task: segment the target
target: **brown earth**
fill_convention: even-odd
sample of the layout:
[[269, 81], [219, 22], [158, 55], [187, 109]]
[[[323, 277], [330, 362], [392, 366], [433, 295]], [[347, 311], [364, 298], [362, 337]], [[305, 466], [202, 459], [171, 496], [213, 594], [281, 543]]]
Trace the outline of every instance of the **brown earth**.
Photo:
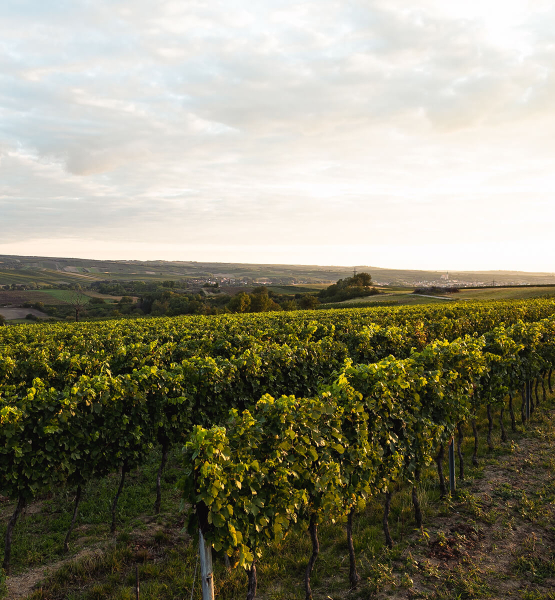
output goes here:
[[50, 316], [45, 313], [35, 309], [31, 308], [7, 307], [0, 307], [0, 315], [4, 316], [6, 320], [22, 319], [26, 318], [29, 313], [39, 318], [47, 319]]
[[[36, 589], [38, 584], [46, 579], [65, 565], [72, 562], [87, 561], [102, 557], [107, 552], [114, 549], [116, 544], [115, 539], [96, 540], [92, 545], [90, 539], [85, 535], [86, 525], [81, 532], [79, 527], [74, 530], [74, 535], [78, 536], [76, 543], [79, 548], [75, 553], [66, 558], [55, 561], [48, 564], [29, 569], [23, 573], [7, 578], [8, 593], [4, 600], [20, 600], [28, 597]], [[164, 532], [168, 545], [190, 543], [188, 535], [178, 530], [169, 530], [158, 524], [154, 517], [142, 516], [142, 528], [132, 533], [130, 542], [134, 555], [142, 561], [149, 560], [158, 560], [157, 553], [157, 545], [154, 540], [157, 533]], [[37, 502], [35, 507], [31, 506], [27, 507], [27, 514], [41, 511], [41, 503]]]
[[[124, 296], [114, 296], [91, 291], [83, 291], [82, 293], [87, 296], [94, 298], [99, 298], [104, 299], [110, 301], [120, 301]], [[138, 301], [138, 296], [127, 296], [132, 298], [134, 303]]]
[[488, 461], [481, 476], [473, 480], [469, 486], [459, 484], [459, 496], [452, 501], [448, 511], [433, 518], [433, 522], [424, 524], [425, 537], [415, 535], [403, 551], [401, 560], [395, 561], [393, 569], [397, 576], [397, 584], [381, 591], [374, 597], [382, 599], [389, 598], [396, 600], [422, 598], [437, 600], [451, 598], [489, 598], [495, 600], [530, 597], [545, 600], [553, 600], [555, 587], [555, 464], [553, 450], [554, 432], [552, 420], [531, 431], [532, 436], [523, 439], [513, 446], [513, 452]]
[[66, 303], [62, 300], [58, 299], [47, 293], [39, 291], [22, 291], [0, 290], [0, 306], [20, 306], [25, 303], [32, 303], [41, 302], [46, 305], [59, 305]]
[[70, 557], [45, 565], [28, 570], [24, 574], [7, 578], [7, 583], [8, 593], [5, 600], [18, 600], [27, 596], [32, 592], [36, 585], [51, 573], [53, 573], [69, 562], [74, 560], [78, 560], [87, 556], [101, 555], [104, 549], [101, 546], [93, 548], [84, 548], [74, 555]]

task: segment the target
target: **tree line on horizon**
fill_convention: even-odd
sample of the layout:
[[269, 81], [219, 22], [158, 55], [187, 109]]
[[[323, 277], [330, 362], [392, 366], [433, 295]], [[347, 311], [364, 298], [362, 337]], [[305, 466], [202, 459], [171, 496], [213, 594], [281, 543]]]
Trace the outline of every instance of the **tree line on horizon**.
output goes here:
[[[191, 314], [208, 315], [231, 313], [308, 310], [354, 298], [369, 296], [380, 293], [372, 284], [372, 279], [369, 273], [360, 273], [351, 277], [340, 280], [317, 293], [308, 292], [289, 294], [276, 292], [265, 286], [259, 286], [249, 291], [242, 291], [234, 295], [227, 294], [215, 284], [205, 284], [203, 288], [194, 292], [182, 288], [180, 282], [169, 280], [160, 283], [128, 282], [103, 282], [93, 283], [89, 288], [104, 294], [122, 297], [117, 301], [112, 302], [101, 298], [91, 298], [86, 306], [80, 307], [80, 318], [86, 320], [107, 318], [151, 316], [174, 316]], [[49, 306], [42, 303], [26, 303], [30, 307], [37, 308], [58, 319], [73, 320], [75, 312], [70, 304], [63, 306]]]

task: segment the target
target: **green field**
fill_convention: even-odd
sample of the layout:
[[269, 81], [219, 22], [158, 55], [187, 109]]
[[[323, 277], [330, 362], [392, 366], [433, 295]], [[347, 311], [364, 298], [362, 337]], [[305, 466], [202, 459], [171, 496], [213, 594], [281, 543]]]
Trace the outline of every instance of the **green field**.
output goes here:
[[[54, 305], [54, 306], [73, 303], [77, 297], [83, 305], [88, 303], [92, 297], [103, 297], [103, 295], [93, 293], [87, 294], [71, 290], [43, 289], [37, 290], [0, 290], [0, 305], [6, 305], [21, 306], [27, 303], [34, 304], [39, 302], [45, 305]], [[110, 296], [104, 297], [109, 301], [114, 301], [118, 299]]]
[[290, 294], [292, 295], [297, 294], [314, 293], [318, 293], [322, 289], [329, 287], [325, 284], [314, 284], [310, 285], [298, 285], [282, 286], [267, 286], [269, 290], [279, 294]]
[[414, 305], [434, 303], [442, 303], [473, 300], [520, 300], [536, 298], [548, 298], [555, 297], [555, 286], [525, 286], [521, 287], [464, 289], [458, 293], [433, 296], [425, 294], [421, 295], [413, 294], [413, 289], [406, 289], [402, 292], [400, 288], [396, 288], [391, 293], [384, 288], [384, 294], [363, 298], [356, 298], [337, 304], [337, 306], [359, 305], [366, 304], [371, 305], [376, 302], [393, 301], [401, 305]]
[[72, 304], [78, 300], [82, 304], [88, 304], [91, 298], [83, 293], [77, 291], [71, 290], [43, 289], [40, 293], [45, 293], [55, 299], [63, 302], [68, 304]]
[[393, 301], [400, 305], [415, 305], [439, 303], [444, 303], [447, 301], [441, 298], [436, 298], [413, 295], [411, 289], [404, 292], [385, 293], [379, 295], [362, 298], [354, 298], [334, 305], [334, 306], [367, 305], [371, 306], [372, 304], [389, 301]]
[[28, 324], [33, 323], [35, 323], [27, 319], [11, 319], [6, 322], [11, 325]]
[[46, 270], [22, 269], [20, 270], [0, 270], [0, 285], [23, 284], [35, 283], [41, 285], [56, 285], [66, 283], [83, 283], [101, 278], [97, 277], [84, 276], [79, 274]]
[[460, 293], [451, 295], [456, 299], [496, 300], [515, 299], [523, 299], [547, 297], [555, 297], [555, 286], [541, 287], [527, 286], [516, 288], [489, 288], [483, 289], [461, 290]]

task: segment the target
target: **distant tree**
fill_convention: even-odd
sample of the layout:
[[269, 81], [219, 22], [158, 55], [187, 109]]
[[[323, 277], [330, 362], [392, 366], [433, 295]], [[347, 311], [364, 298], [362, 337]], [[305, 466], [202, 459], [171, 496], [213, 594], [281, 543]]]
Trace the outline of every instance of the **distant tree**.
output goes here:
[[[162, 316], [168, 313], [169, 307], [169, 302], [159, 299], [153, 301], [151, 310], [151, 314], [155, 316]], [[118, 314], [122, 314], [118, 311], [117, 312]], [[116, 314], [116, 312], [113, 313]]]
[[189, 314], [201, 314], [199, 315], [207, 314], [211, 314], [211, 310], [209, 306], [205, 303], [201, 301], [197, 300], [192, 300], [194, 301], [189, 302]]
[[249, 311], [251, 304], [251, 299], [250, 295], [244, 292], [240, 292], [240, 293], [232, 297], [227, 306], [230, 311], [236, 313], [244, 313]]
[[352, 286], [363, 287], [368, 287], [372, 285], [372, 279], [370, 274], [365, 272], [357, 274], [348, 280], [350, 283], [348, 287]]
[[0, 315], [0, 326], [4, 326], [6, 324], [5, 319], [6, 318], [2, 315]]
[[268, 296], [268, 288], [267, 288], [264, 286], [258, 286], [253, 289], [251, 293], [254, 295], [264, 295]]
[[75, 321], [78, 322], [81, 314], [85, 307], [88, 301], [88, 297], [85, 296], [82, 292], [81, 287], [77, 285], [73, 289], [69, 290], [66, 301], [73, 307], [75, 314]]
[[318, 295], [321, 299], [324, 299], [329, 302], [337, 302], [357, 297], [362, 297], [380, 293], [376, 289], [371, 287], [372, 283], [372, 279], [370, 274], [363, 272], [348, 278], [338, 280], [337, 283], [329, 286], [325, 289], [320, 291]]
[[282, 309], [287, 311], [298, 310], [299, 307], [296, 301], [291, 299], [292, 300], [287, 300], [282, 303], [281, 305]]
[[281, 310], [281, 306], [274, 301], [268, 294], [268, 289], [261, 287], [254, 289], [250, 295], [251, 299], [250, 310], [249, 312], [266, 312], [270, 311]]
[[314, 309], [320, 303], [317, 297], [313, 295], [309, 294], [304, 294], [299, 301], [299, 305], [301, 309], [307, 310]]

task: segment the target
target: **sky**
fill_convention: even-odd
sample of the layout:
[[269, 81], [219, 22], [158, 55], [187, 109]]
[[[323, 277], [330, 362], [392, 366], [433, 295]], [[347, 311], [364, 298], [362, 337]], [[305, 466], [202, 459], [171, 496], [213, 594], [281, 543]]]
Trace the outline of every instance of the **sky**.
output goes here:
[[0, 254], [85, 257], [104, 259], [171, 260], [373, 266], [418, 269], [555, 271], [555, 2], [540, 0], [341, 0], [201, 0], [1, 0], [0, 15]]

